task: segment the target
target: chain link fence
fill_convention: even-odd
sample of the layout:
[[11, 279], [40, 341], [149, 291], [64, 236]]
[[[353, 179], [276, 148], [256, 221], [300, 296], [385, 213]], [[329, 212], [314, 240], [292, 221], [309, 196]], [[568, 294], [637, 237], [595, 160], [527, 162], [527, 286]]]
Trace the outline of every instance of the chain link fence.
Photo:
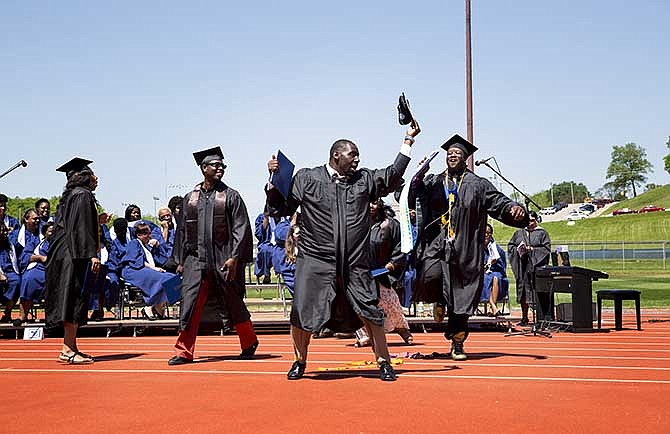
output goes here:
[[636, 242], [616, 241], [584, 241], [580, 242], [570, 241], [552, 240], [552, 250], [556, 250], [560, 246], [567, 246], [569, 253], [571, 264], [575, 266], [581, 266], [585, 268], [602, 268], [603, 264], [608, 266], [605, 268], [626, 270], [627, 267], [657, 269], [667, 270], [670, 251], [670, 241], [661, 240], [657, 241]]

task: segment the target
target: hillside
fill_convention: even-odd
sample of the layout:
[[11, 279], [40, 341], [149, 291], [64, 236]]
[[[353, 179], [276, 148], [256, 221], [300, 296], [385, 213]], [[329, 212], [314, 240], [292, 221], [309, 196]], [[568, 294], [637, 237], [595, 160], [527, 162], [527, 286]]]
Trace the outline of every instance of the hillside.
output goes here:
[[670, 208], [670, 184], [646, 192], [637, 196], [637, 197], [622, 201], [617, 204], [617, 209], [625, 208], [638, 209], [650, 204], [667, 208]]
[[[604, 240], [617, 241], [647, 241], [670, 240], [670, 212], [665, 211], [638, 215], [637, 214], [588, 218], [577, 222], [573, 225], [568, 225], [566, 221], [550, 222], [541, 223], [541, 226], [546, 229], [553, 240], [560, 241], [600, 241]], [[649, 204], [670, 208], [670, 184], [642, 194], [635, 198], [623, 201], [614, 206], [612, 210], [626, 207], [637, 209]], [[494, 221], [495, 238], [501, 242], [509, 240], [515, 229]]]

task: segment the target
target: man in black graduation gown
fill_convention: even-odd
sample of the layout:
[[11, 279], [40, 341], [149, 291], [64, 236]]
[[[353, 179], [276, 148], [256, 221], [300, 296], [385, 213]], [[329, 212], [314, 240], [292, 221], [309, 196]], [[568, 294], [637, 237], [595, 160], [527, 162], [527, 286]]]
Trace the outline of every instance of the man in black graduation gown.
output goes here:
[[[331, 146], [329, 162], [325, 165], [298, 171], [293, 178], [288, 198], [284, 198], [276, 188], [267, 186], [267, 204], [270, 211], [277, 211], [282, 215], [291, 215], [300, 205], [302, 218], [300, 248], [296, 261], [295, 290], [291, 312], [291, 333], [296, 359], [287, 376], [290, 380], [300, 379], [304, 374], [310, 337], [313, 332], [318, 332], [325, 327], [337, 332], [353, 332], [364, 325], [367, 329], [379, 367], [381, 380], [392, 381], [397, 378], [391, 364], [383, 328], [384, 312], [378, 305], [378, 292], [370, 273], [369, 231], [372, 224], [369, 211], [369, 203], [395, 190], [410, 160], [409, 154], [415, 137], [421, 130], [414, 121], [409, 127], [402, 147], [393, 164], [381, 170], [359, 169], [359, 150], [353, 142], [343, 139], [337, 141]], [[274, 157], [267, 165], [271, 173], [279, 170], [279, 163]]]
[[221, 181], [226, 166], [223, 162], [223, 154], [219, 146], [192, 154], [205, 179], [184, 197], [180, 221], [177, 226], [173, 256], [178, 272], [183, 274], [180, 320], [180, 334], [175, 345], [175, 356], [168, 361], [168, 365], [179, 365], [192, 362], [198, 329], [203, 309], [209, 297], [213, 297], [219, 306], [221, 313], [231, 320], [239, 337], [242, 351], [239, 358], [252, 359], [259, 344], [243, 299], [245, 288], [244, 268], [252, 259], [252, 234], [246, 207], [239, 193]]
[[[538, 226], [536, 211], [529, 211], [530, 219], [528, 227], [516, 230], [508, 244], [508, 255], [516, 283], [517, 302], [522, 306], [522, 321], [518, 324], [523, 326], [529, 324], [528, 314], [529, 304], [535, 302], [535, 281], [534, 274], [536, 269], [542, 266], [548, 265], [551, 251], [551, 243], [548, 233], [542, 228]], [[540, 300], [545, 308], [542, 312], [548, 312], [549, 300]]]
[[409, 200], [411, 205], [418, 199], [421, 217], [416, 248], [416, 278], [413, 297], [415, 301], [438, 303], [447, 307], [448, 318], [446, 338], [452, 341], [451, 356], [453, 360], [463, 360], [467, 358], [463, 350], [463, 345], [468, 335], [468, 318], [473, 314], [478, 303], [483, 284], [483, 243], [488, 215], [511, 226], [524, 227], [529, 219], [524, 209], [500, 192], [486, 179], [479, 177], [466, 168], [466, 160], [477, 148], [457, 134], [441, 146], [447, 151], [447, 170], [439, 174], [420, 175], [410, 191]]

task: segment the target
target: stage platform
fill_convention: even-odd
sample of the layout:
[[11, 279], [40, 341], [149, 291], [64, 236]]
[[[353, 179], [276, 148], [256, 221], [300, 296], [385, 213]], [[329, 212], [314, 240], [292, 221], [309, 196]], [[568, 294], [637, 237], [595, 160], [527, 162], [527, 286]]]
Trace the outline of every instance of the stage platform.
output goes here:
[[[111, 316], [100, 321], [90, 321], [80, 328], [84, 330], [98, 331], [108, 337], [121, 332], [136, 336], [150, 331], [150, 329], [167, 331], [172, 330], [177, 334], [178, 326], [178, 319], [152, 320], [137, 318], [116, 319]], [[251, 312], [252, 321], [256, 330], [260, 333], [280, 333], [289, 331], [289, 319], [281, 312]], [[500, 317], [476, 316], [471, 317], [469, 322], [472, 327], [485, 327], [490, 330], [498, 329], [502, 332], [509, 331], [518, 319], [514, 314]], [[23, 338], [24, 328], [37, 328], [45, 326], [44, 322], [39, 321], [16, 326], [10, 323], [0, 323], [0, 334], [6, 338], [14, 337], [18, 339]], [[413, 330], [419, 331], [440, 329], [446, 326], [446, 322], [436, 323], [431, 316], [423, 317], [411, 316], [406, 318]], [[216, 333], [218, 327], [210, 322], [203, 330], [208, 334]], [[226, 334], [221, 326], [220, 335]]]

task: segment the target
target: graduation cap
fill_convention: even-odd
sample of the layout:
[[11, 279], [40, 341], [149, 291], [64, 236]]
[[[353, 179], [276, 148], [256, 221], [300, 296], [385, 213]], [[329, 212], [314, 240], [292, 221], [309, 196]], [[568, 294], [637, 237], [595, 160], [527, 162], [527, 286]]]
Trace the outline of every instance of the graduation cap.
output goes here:
[[72, 159], [56, 169], [56, 171], [65, 173], [68, 179], [74, 172], [78, 172], [86, 169], [90, 170], [91, 169], [87, 166], [94, 161], [78, 157], [71, 158]]
[[[208, 163], [212, 161], [219, 160], [223, 161], [224, 157], [221, 148], [218, 146], [193, 153], [194, 158], [196, 162], [199, 166]], [[224, 170], [226, 166], [224, 163]]]
[[413, 121], [413, 117], [411, 113], [410, 108], [409, 102], [406, 98], [403, 91], [399, 97], [398, 112], [398, 117], [400, 125], [407, 125]]
[[451, 147], [454, 146], [462, 150], [464, 153], [465, 159], [471, 155], [479, 149], [456, 133], [440, 147], [446, 151]]

